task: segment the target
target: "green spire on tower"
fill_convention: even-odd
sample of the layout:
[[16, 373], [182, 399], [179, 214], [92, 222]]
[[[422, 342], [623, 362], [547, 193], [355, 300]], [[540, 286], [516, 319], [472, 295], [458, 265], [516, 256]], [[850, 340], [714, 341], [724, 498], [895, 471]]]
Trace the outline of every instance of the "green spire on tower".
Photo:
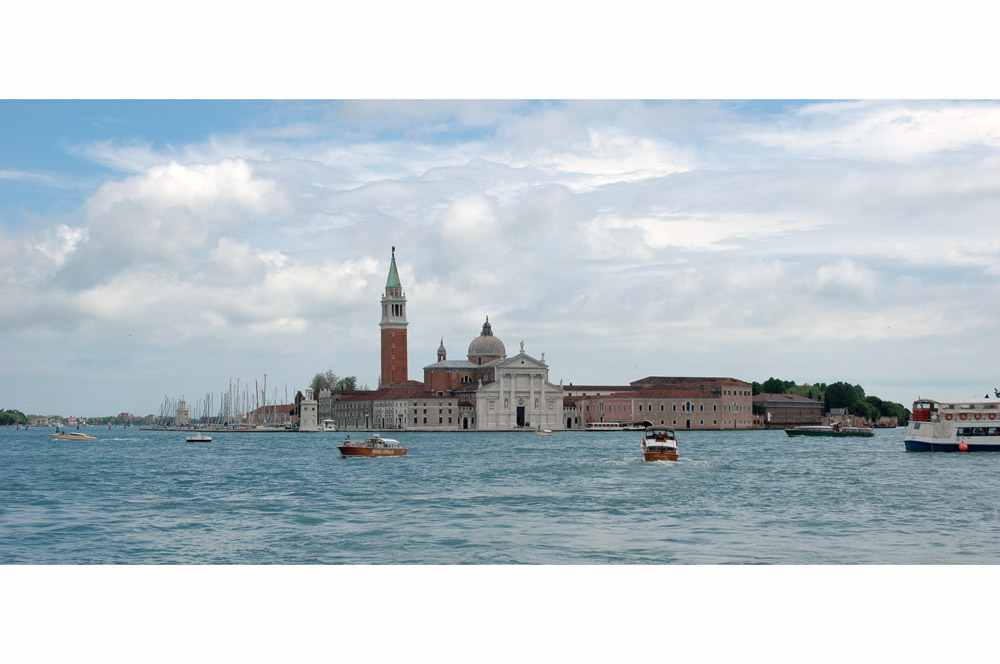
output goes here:
[[386, 288], [395, 288], [400, 289], [402, 288], [397, 269], [395, 259], [395, 248], [393, 245], [392, 250], [392, 258], [387, 280], [386, 284]]

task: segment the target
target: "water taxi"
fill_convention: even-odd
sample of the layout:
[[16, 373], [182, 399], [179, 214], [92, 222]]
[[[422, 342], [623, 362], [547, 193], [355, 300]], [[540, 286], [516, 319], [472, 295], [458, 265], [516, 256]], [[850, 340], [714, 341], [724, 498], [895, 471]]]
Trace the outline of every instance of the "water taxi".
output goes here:
[[678, 461], [678, 444], [674, 429], [667, 427], [646, 427], [642, 442], [644, 461]]
[[981, 399], [979, 400], [953, 401], [919, 400], [913, 403], [912, 415], [904, 436], [905, 451], [941, 451], [945, 452], [1000, 451], [1000, 399]]
[[351, 441], [349, 434], [343, 444], [338, 448], [343, 456], [364, 456], [371, 457], [394, 456], [402, 456], [407, 454], [407, 448], [397, 440], [386, 438], [381, 438], [377, 433], [364, 440], [358, 441]]
[[186, 442], [212, 442], [212, 437], [204, 435], [194, 435], [186, 437]]
[[79, 432], [61, 432], [57, 431], [56, 433], [51, 433], [50, 437], [55, 440], [82, 441], [95, 441], [98, 439], [93, 436]]
[[335, 420], [331, 419], [323, 419], [320, 429], [322, 431], [337, 431]]
[[860, 436], [874, 436], [874, 428], [866, 426], [855, 426], [843, 425], [838, 423], [830, 426], [801, 426], [786, 430], [787, 436], [832, 436], [837, 437]]

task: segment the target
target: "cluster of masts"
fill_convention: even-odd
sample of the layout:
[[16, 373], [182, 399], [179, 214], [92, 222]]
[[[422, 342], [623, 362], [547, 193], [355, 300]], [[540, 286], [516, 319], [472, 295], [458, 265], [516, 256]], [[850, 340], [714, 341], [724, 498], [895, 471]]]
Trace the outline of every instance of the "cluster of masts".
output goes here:
[[[241, 380], [237, 378], [235, 383], [230, 379], [228, 389], [217, 394], [207, 393], [188, 406], [188, 421], [221, 426], [236, 426], [249, 424], [250, 413], [259, 412], [261, 420], [251, 424], [267, 426], [269, 409], [272, 417], [278, 404], [278, 389], [274, 388], [269, 396], [267, 388], [267, 377], [265, 373], [262, 383], [255, 378], [251, 389], [249, 382], [241, 386]], [[187, 405], [183, 395], [180, 400], [166, 395], [159, 411], [158, 424], [167, 424], [175, 420], [179, 407], [183, 404]], [[285, 404], [289, 403], [289, 389], [285, 385]]]

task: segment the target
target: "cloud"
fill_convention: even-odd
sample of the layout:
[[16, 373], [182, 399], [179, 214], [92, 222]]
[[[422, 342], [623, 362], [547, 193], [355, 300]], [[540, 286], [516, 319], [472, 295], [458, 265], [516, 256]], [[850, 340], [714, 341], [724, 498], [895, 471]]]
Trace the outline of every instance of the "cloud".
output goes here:
[[726, 104], [615, 102], [555, 103], [350, 103], [299, 118], [285, 105], [278, 115], [287, 120], [244, 131], [226, 128], [198, 142], [157, 147], [142, 140], [93, 143], [77, 153], [124, 172], [91, 190], [76, 216], [0, 233], [0, 299], [19, 314], [0, 321], [6, 336], [41, 356], [55, 348], [85, 348], [92, 361], [198, 369], [199, 364], [238, 375], [278, 364], [300, 382], [329, 367], [373, 385], [378, 372], [378, 305], [393, 244], [409, 300], [411, 376], [432, 359], [442, 335], [456, 358], [478, 333], [486, 313], [505, 344], [545, 351], [557, 375], [589, 382], [623, 382], [642, 356], [645, 373], [716, 373], [754, 380], [808, 363], [839, 374], [814, 379], [851, 379], [858, 348], [888, 350], [893, 342], [917, 345], [947, 338], [970, 347], [999, 321], [981, 302], [996, 300], [1000, 239], [994, 228], [1000, 209], [1000, 151], [993, 123], [998, 105], [986, 103], [905, 102], [806, 104], [759, 117]]
[[941, 152], [1000, 147], [1000, 105], [993, 102], [908, 102], [886, 103], [864, 102], [809, 104], [776, 126], [747, 131], [743, 138], [762, 145], [782, 148], [794, 153], [872, 160], [900, 161], [927, 157]]

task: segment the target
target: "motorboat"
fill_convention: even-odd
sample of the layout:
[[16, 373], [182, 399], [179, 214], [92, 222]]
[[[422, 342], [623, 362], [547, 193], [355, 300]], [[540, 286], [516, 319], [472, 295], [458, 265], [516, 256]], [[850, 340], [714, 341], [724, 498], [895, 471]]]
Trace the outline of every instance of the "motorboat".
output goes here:
[[382, 438], [377, 433], [363, 440], [351, 441], [349, 434], [344, 442], [338, 448], [343, 456], [364, 456], [371, 457], [394, 456], [403, 456], [407, 454], [407, 448], [399, 441], [388, 438]]
[[536, 435], [543, 436], [553, 436], [553, 431], [549, 429], [545, 429], [540, 427], [535, 431]]
[[919, 400], [913, 403], [912, 415], [904, 436], [904, 444], [906, 451], [920, 452], [925, 451], [961, 452], [982, 451], [1000, 451], [1000, 399], [979, 399], [981, 400], [958, 401]]
[[331, 419], [323, 419], [320, 429], [322, 431], [337, 431], [335, 420]]
[[212, 442], [212, 437], [204, 435], [194, 435], [186, 437], [186, 442]]
[[667, 427], [646, 427], [642, 441], [642, 448], [644, 461], [678, 461], [678, 442], [673, 428]]
[[79, 432], [62, 432], [58, 431], [55, 433], [51, 433], [50, 437], [55, 440], [80, 441], [95, 441], [98, 439], [93, 436]]

